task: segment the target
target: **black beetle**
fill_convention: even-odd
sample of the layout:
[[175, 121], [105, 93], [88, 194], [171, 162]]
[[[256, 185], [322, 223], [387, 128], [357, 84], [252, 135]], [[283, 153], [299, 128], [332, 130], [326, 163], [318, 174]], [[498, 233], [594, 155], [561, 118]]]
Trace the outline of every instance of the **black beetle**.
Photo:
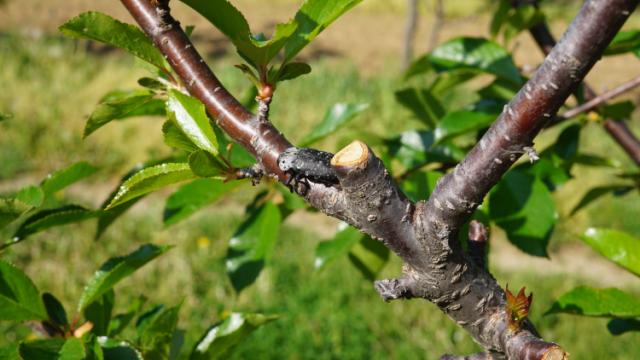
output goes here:
[[294, 188], [298, 190], [298, 184], [302, 183], [307, 188], [300, 194], [304, 196], [310, 187], [309, 181], [322, 184], [328, 187], [336, 186], [339, 182], [334, 170], [331, 167], [330, 162], [333, 156], [331, 153], [309, 148], [300, 148], [290, 147], [278, 156], [278, 164], [279, 168], [290, 176], [285, 184], [293, 192]]

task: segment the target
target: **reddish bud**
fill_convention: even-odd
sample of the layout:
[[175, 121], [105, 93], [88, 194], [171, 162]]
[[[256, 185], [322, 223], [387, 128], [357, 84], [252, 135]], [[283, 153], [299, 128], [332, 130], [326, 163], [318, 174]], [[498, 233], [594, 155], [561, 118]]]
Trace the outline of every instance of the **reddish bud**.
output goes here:
[[528, 316], [530, 307], [532, 302], [532, 293], [527, 297], [525, 294], [525, 287], [521, 288], [516, 297], [508, 290], [508, 284], [506, 288], [507, 313], [509, 317], [509, 326], [511, 330], [516, 331], [521, 328], [521, 325], [525, 318]]
[[258, 94], [258, 98], [261, 100], [265, 101], [269, 100], [273, 96], [274, 90], [275, 90], [273, 86], [269, 84], [263, 84], [259, 90]]

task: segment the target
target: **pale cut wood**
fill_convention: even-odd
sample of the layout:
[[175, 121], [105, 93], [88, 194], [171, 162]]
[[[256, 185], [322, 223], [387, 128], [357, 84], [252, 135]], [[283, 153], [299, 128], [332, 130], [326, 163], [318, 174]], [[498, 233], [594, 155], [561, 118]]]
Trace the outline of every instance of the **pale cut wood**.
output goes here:
[[347, 168], [352, 167], [356, 167], [364, 164], [368, 161], [369, 153], [368, 146], [364, 143], [358, 140], [355, 140], [335, 154], [331, 161], [332, 166], [346, 167]]

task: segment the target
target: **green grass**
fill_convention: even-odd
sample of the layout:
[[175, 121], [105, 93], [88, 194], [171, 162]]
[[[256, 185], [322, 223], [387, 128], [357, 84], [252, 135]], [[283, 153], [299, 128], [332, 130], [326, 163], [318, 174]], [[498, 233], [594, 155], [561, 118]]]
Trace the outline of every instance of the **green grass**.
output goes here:
[[[313, 271], [313, 253], [322, 227], [287, 221], [281, 232], [272, 264], [251, 287], [237, 297], [226, 277], [222, 261], [226, 253], [227, 241], [241, 220], [242, 208], [255, 190], [245, 186], [244, 192], [205, 210], [185, 222], [166, 228], [161, 223], [163, 201], [168, 192], [150, 196], [117, 221], [100, 241], [93, 241], [94, 221], [56, 229], [34, 236], [1, 256], [16, 263], [32, 277], [41, 291], [49, 291], [61, 298], [72, 318], [81, 290], [95, 269], [109, 257], [132, 251], [142, 243], [175, 244], [175, 248], [116, 287], [116, 312], [125, 310], [130, 299], [145, 294], [148, 305], [160, 302], [171, 305], [184, 301], [179, 326], [187, 331], [187, 348], [225, 311], [234, 310], [283, 314], [279, 320], [260, 329], [238, 348], [232, 358], [301, 359], [437, 359], [443, 352], [462, 354], [479, 350], [472, 340], [431, 304], [421, 301], [383, 303], [369, 283], [344, 258], [321, 272]], [[133, 119], [108, 125], [84, 141], [80, 138], [85, 119], [104, 92], [116, 88], [131, 88], [146, 71], [121, 54], [97, 55], [85, 52], [85, 44], [48, 36], [37, 40], [9, 34], [0, 38], [0, 53], [12, 55], [0, 57], [0, 80], [5, 90], [0, 93], [0, 112], [13, 113], [13, 118], [0, 124], [0, 192], [18, 189], [19, 185], [38, 182], [46, 173], [81, 159], [102, 167], [102, 173], [60, 195], [61, 199], [96, 206], [110, 193], [119, 175], [136, 162], [168, 153], [160, 138], [161, 118]], [[323, 116], [326, 108], [339, 101], [372, 103], [370, 109], [336, 137], [323, 141], [319, 147], [333, 152], [356, 137], [373, 142], [379, 135], [399, 132], [418, 124], [393, 99], [392, 90], [400, 85], [394, 71], [364, 78], [345, 60], [313, 62], [313, 73], [296, 81], [282, 84], [273, 105], [273, 120], [295, 143]], [[542, 269], [524, 269], [507, 273], [496, 266], [495, 273], [501, 284], [510, 283], [514, 289], [524, 286], [535, 293], [532, 318], [546, 338], [560, 343], [577, 359], [634, 359], [640, 352], [640, 335], [634, 333], [612, 338], [606, 331], [606, 319], [542, 315], [556, 297], [578, 284], [600, 285], [577, 274], [549, 275]], [[638, 234], [639, 197], [635, 194], [620, 199], [606, 198], [558, 228], [552, 240], [553, 249], [560, 249], [563, 242], [570, 241], [588, 225], [611, 226]], [[586, 169], [576, 169], [580, 177], [557, 194], [561, 211], [569, 204], [575, 204], [586, 183], [608, 182], [613, 178], [613, 172], [604, 173]], [[248, 84], [231, 65], [238, 59], [216, 59], [215, 71], [234, 94], [243, 94]], [[583, 131], [583, 145], [593, 153], [614, 148], [594, 125]], [[29, 332], [26, 326], [0, 323], [0, 346], [16, 341]], [[394, 258], [380, 276], [391, 277], [400, 274], [400, 262]], [[542, 144], [553, 139], [559, 130], [553, 130], [540, 139]], [[640, 295], [640, 283], [627, 289]], [[627, 161], [618, 150], [613, 150], [616, 158]], [[0, 234], [5, 239], [11, 233], [5, 229]]]

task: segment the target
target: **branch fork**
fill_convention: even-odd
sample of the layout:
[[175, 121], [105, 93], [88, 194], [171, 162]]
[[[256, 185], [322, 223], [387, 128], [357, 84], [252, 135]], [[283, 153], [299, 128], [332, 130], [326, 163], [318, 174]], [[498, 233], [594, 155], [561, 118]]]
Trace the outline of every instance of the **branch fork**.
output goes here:
[[[505, 303], [505, 293], [484, 266], [482, 246], [465, 254], [456, 236], [489, 191], [532, 142], [534, 138], [571, 93], [597, 60], [640, 0], [588, 0], [569, 29], [535, 74], [507, 106], [502, 114], [460, 164], [440, 180], [428, 201], [413, 203], [403, 194], [380, 160], [366, 144], [356, 140], [334, 156], [331, 165], [339, 181], [340, 187], [329, 187], [311, 182], [303, 197], [313, 206], [329, 215], [345, 221], [383, 243], [401, 257], [405, 264], [402, 276], [398, 279], [377, 281], [375, 285], [384, 300], [421, 297], [434, 303], [460, 326], [466, 329], [487, 351], [484, 358], [505, 359], [564, 359], [569, 355], [556, 344], [542, 340], [528, 320], [517, 330], [510, 329]], [[171, 16], [165, 1], [159, 5], [160, 12], [147, 0], [120, 0], [165, 56], [191, 94], [203, 102], [209, 113], [221, 128], [253, 154], [267, 174], [285, 183], [289, 178], [277, 165], [277, 157], [292, 145], [268, 120], [264, 110], [257, 116], [250, 113], [226, 90], [204, 62], [178, 24]], [[481, 242], [482, 234], [471, 241]], [[529, 157], [533, 161], [535, 152], [529, 151]]]

